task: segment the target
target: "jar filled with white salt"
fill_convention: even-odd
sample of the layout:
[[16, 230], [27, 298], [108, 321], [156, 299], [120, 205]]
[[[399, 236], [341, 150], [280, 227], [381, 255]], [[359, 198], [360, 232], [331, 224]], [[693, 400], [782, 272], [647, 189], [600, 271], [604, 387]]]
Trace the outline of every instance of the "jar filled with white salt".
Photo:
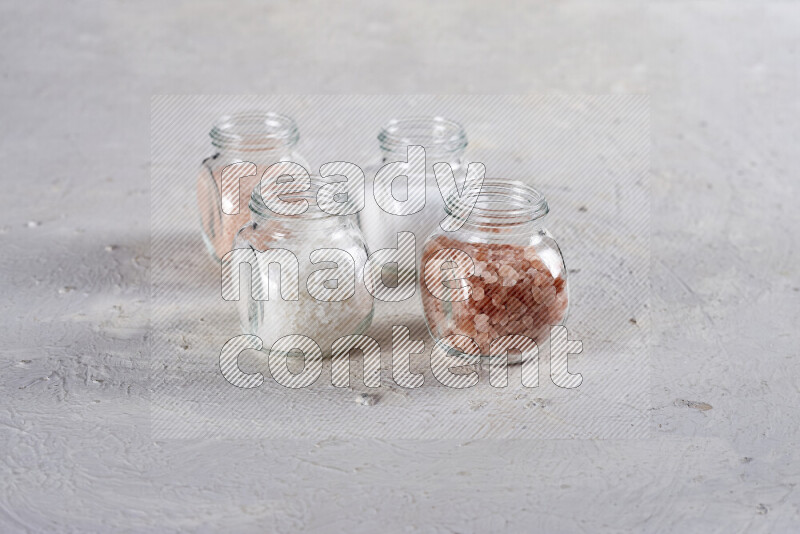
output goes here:
[[[243, 333], [257, 335], [268, 349], [281, 337], [296, 335], [311, 338], [324, 353], [329, 353], [332, 343], [340, 337], [362, 333], [370, 326], [373, 315], [373, 297], [361, 282], [368, 253], [366, 243], [353, 215], [332, 215], [322, 210], [317, 203], [319, 188], [326, 184], [319, 177], [312, 177], [303, 190], [286, 194], [275, 181], [256, 187], [249, 202], [250, 221], [237, 232], [232, 253], [223, 258], [223, 292], [227, 284], [232, 289], [233, 300], [238, 297], [240, 323]], [[277, 198], [292, 209], [275, 211], [270, 201]], [[239, 277], [239, 267], [244, 262], [250, 263], [251, 275]]]
[[[461, 219], [462, 227], [449, 233], [441, 229], [431, 235], [425, 243], [423, 252], [422, 301], [426, 323], [434, 339], [439, 340], [455, 335], [465, 336], [475, 341], [483, 355], [492, 355], [492, 342], [504, 336], [523, 336], [540, 344], [549, 333], [550, 327], [561, 324], [565, 319], [568, 307], [567, 272], [559, 246], [542, 223], [549, 210], [546, 199], [539, 191], [521, 182], [486, 179], [482, 188], [461, 198], [448, 199], [446, 210], [450, 216]], [[464, 208], [473, 202], [475, 206], [470, 210]]]
[[[383, 166], [400, 161], [391, 174], [408, 177], [395, 179], [390, 189], [379, 189], [371, 179], [366, 185], [367, 202], [364, 209], [358, 214], [359, 222], [371, 251], [397, 246], [397, 233], [403, 231], [412, 232], [416, 239], [416, 264], [418, 269], [424, 240], [438, 225], [445, 215], [442, 196], [437, 185], [433, 167], [435, 163], [447, 163], [452, 167], [457, 183], [463, 183], [466, 166], [464, 159], [467, 138], [463, 127], [456, 122], [442, 117], [395, 118], [387, 122], [378, 134]], [[408, 215], [395, 215], [381, 209], [381, 196], [390, 196], [400, 201], [423, 196], [426, 204], [422, 210]], [[408, 161], [408, 146], [422, 146], [425, 150], [425, 167]], [[424, 177], [419, 177], [419, 171], [424, 168]]]
[[202, 162], [197, 181], [197, 199], [203, 240], [210, 255], [218, 261], [230, 250], [236, 233], [251, 218], [247, 206], [250, 196], [265, 169], [279, 161], [292, 161], [308, 167], [306, 160], [295, 151], [299, 138], [298, 128], [292, 118], [276, 112], [256, 110], [239, 112], [221, 117], [214, 125], [209, 134], [215, 153]]

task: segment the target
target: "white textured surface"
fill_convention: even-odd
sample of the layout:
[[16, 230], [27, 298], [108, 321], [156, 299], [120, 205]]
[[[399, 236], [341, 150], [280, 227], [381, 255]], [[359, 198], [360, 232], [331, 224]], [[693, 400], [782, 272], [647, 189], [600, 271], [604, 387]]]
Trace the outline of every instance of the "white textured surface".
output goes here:
[[[156, 439], [205, 437], [330, 439], [335, 438], [473, 439], [478, 438], [641, 438], [650, 430], [648, 321], [650, 253], [649, 117], [648, 98], [641, 95], [565, 96], [373, 96], [331, 95], [257, 98], [164, 96], [153, 99], [150, 272], [154, 295], [150, 303], [151, 394], [152, 436]], [[540, 383], [536, 390], [522, 387], [519, 367], [509, 369], [509, 387], [490, 387], [486, 365], [479, 383], [467, 391], [444, 388], [431, 373], [432, 342], [422, 319], [419, 292], [404, 303], [375, 301], [375, 318], [366, 333], [381, 344], [383, 369], [380, 408], [365, 411], [353, 403], [353, 392], [332, 387], [327, 362], [317, 383], [302, 391], [282, 387], [270, 378], [256, 390], [243, 391], [222, 380], [218, 352], [231, 337], [240, 334], [234, 304], [219, 298], [219, 267], [208, 259], [198, 233], [194, 178], [198, 164], [209, 152], [208, 127], [225, 109], [278, 109], [296, 118], [301, 134], [300, 151], [313, 168], [337, 158], [367, 164], [380, 156], [375, 132], [388, 117], [406, 114], [456, 116], [470, 136], [465, 157], [484, 163], [489, 176], [526, 180], [545, 193], [552, 210], [543, 223], [556, 234], [570, 272], [572, 308], [568, 320], [570, 337], [582, 340], [582, 354], [569, 356], [570, 369], [587, 377], [579, 389], [565, 390], [551, 382], [547, 343], [541, 346]], [[392, 377], [391, 325], [408, 326], [412, 339], [426, 340], [425, 353], [412, 358], [411, 370], [422, 375], [424, 386], [413, 390], [396, 387]], [[254, 353], [242, 355], [241, 369], [270, 376], [270, 366]], [[331, 342], [322, 342], [316, 323], [297, 325], [290, 332], [311, 336], [327, 351]], [[332, 303], [330, 314], [350, 314], [350, 303]], [[398, 245], [396, 236], [372, 244], [372, 251]], [[406, 220], [402, 227], [426, 239], [415, 221]], [[547, 410], [531, 404], [536, 397], [547, 398]], [[261, 338], [268, 348], [276, 337], [262, 334]], [[351, 388], [364, 387], [360, 377], [351, 381]], [[365, 166], [365, 173], [372, 178], [377, 170]], [[309, 253], [298, 253], [302, 266]], [[285, 302], [287, 313], [295, 304]]]
[[[596, 532], [632, 530], [694, 532], [794, 532], [800, 523], [798, 440], [798, 308], [797, 113], [800, 4], [793, 2], [665, 2], [540, 2], [530, 8], [473, 1], [457, 9], [448, 3], [405, 2], [381, 7], [304, 2], [223, 6], [210, 3], [5, 3], [0, 7], [3, 183], [0, 224], [2, 278], [0, 372], [0, 531], [114, 531], [439, 532]], [[328, 441], [157, 442], [149, 436], [148, 363], [145, 343], [148, 248], [149, 101], [152, 93], [477, 92], [549, 92], [651, 92], [653, 113], [652, 403], [654, 407], [652, 439], [624, 441]]]

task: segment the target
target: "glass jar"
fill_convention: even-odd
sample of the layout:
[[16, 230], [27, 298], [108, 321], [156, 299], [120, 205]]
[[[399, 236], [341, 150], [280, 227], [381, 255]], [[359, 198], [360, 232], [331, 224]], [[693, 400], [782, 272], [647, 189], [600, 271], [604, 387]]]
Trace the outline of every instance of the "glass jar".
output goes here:
[[[373, 315], [373, 298], [362, 283], [364, 266], [368, 256], [367, 246], [354, 216], [335, 216], [322, 211], [316, 204], [316, 195], [323, 181], [312, 177], [310, 190], [288, 194], [266, 191], [276, 185], [256, 187], [251, 196], [249, 205], [251, 220], [237, 232], [233, 248], [261, 252], [277, 249], [289, 251], [297, 258], [297, 300], [285, 300], [291, 270], [278, 269], [277, 264], [270, 270], [269, 262], [259, 260], [252, 263], [250, 280], [266, 289], [268, 300], [255, 300], [246, 277], [242, 277], [239, 295], [239, 315], [242, 332], [259, 336], [267, 349], [279, 338], [289, 335], [302, 335], [313, 339], [326, 354], [330, 349], [332, 342], [343, 336], [363, 333], [370, 326]], [[282, 215], [269, 209], [258, 189], [266, 196], [280, 194], [282, 200], [307, 201], [308, 207], [304, 213]], [[238, 264], [230, 265], [226, 258], [222, 267], [235, 268], [234, 276], [238, 278]]]
[[[449, 199], [445, 207], [449, 216], [458, 217], [465, 212], [463, 203], [475, 199], [475, 207], [466, 215], [461, 215], [464, 220], [461, 228], [453, 232], [435, 231], [426, 239], [423, 251], [422, 301], [425, 319], [432, 336], [438, 341], [452, 334], [467, 336], [477, 343], [483, 355], [488, 356], [491, 340], [510, 334], [525, 335], [540, 344], [549, 335], [549, 326], [561, 324], [566, 318], [568, 302], [567, 273], [562, 255], [555, 240], [542, 224], [543, 217], [550, 211], [544, 195], [522, 182], [486, 179], [481, 190], [471, 198]], [[461, 275], [442, 281], [446, 269], [462, 265]], [[460, 255], [460, 263], [447, 263], [451, 253], [445, 249], [462, 250], [468, 257]], [[435, 284], [443, 284], [443, 291], [436, 290]]]
[[[454, 121], [440, 117], [391, 119], [381, 130], [378, 137], [382, 154], [382, 165], [394, 162], [406, 162], [397, 170], [409, 177], [407, 197], [404, 186], [395, 181], [391, 191], [383, 194], [391, 194], [397, 199], [417, 197], [424, 194], [426, 200], [425, 207], [419, 212], [409, 215], [396, 215], [385, 212], [375, 201], [374, 181], [369, 181], [366, 188], [367, 200], [365, 207], [359, 214], [359, 222], [371, 251], [397, 246], [397, 233], [403, 231], [414, 232], [416, 239], [416, 261], [418, 270], [424, 240], [445, 216], [443, 199], [436, 182], [433, 165], [439, 162], [449, 163], [459, 184], [463, 182], [466, 165], [463, 158], [467, 142], [466, 134], [462, 126]], [[413, 178], [413, 166], [408, 165], [408, 149], [410, 145], [424, 146], [426, 155], [424, 187], [416, 187]]]
[[[197, 183], [198, 204], [203, 240], [209, 253], [218, 261], [231, 249], [235, 234], [251, 218], [246, 204], [254, 188], [266, 168], [279, 161], [292, 161], [308, 167], [304, 158], [294, 151], [300, 137], [294, 119], [278, 113], [263, 111], [243, 111], [220, 118], [209, 133], [212, 144], [218, 151], [202, 162]], [[228, 179], [223, 182], [223, 170], [233, 163], [251, 162], [254, 166], [241, 166], [229, 170]]]

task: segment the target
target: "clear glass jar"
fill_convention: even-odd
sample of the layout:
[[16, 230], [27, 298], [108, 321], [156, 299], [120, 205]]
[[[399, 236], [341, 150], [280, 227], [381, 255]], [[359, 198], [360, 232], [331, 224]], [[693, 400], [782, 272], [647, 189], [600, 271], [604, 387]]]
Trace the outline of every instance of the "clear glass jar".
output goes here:
[[[218, 261], [231, 249], [235, 234], [250, 218], [247, 203], [254, 188], [266, 168], [279, 161], [292, 161], [308, 167], [304, 158], [294, 151], [300, 137], [293, 118], [278, 113], [265, 111], [243, 111], [220, 118], [209, 133], [212, 144], [217, 150], [215, 154], [202, 162], [197, 183], [198, 204], [203, 240], [210, 255]], [[243, 167], [230, 175], [235, 179], [223, 182], [223, 170], [230, 165], [248, 161], [255, 165], [255, 169]], [[244, 173], [252, 175], [236, 179]]]
[[[418, 270], [424, 240], [445, 216], [443, 199], [436, 182], [433, 165], [439, 162], [449, 163], [458, 183], [463, 183], [463, 175], [466, 165], [463, 158], [467, 142], [466, 134], [462, 126], [454, 121], [440, 117], [412, 118], [392, 119], [382, 128], [378, 136], [382, 157], [382, 165], [394, 162], [407, 162], [397, 170], [411, 174], [408, 163], [408, 145], [424, 146], [426, 152], [424, 188], [415, 186], [409, 175], [408, 198], [425, 194], [425, 207], [419, 212], [409, 215], [396, 215], [385, 212], [376, 204], [374, 181], [368, 181], [366, 190], [367, 200], [365, 207], [359, 214], [359, 222], [371, 251], [397, 246], [397, 232], [410, 231], [416, 235], [416, 261]], [[405, 189], [397, 181], [393, 184], [392, 193], [395, 198], [405, 198]]]
[[[439, 341], [452, 334], [467, 336], [475, 340], [484, 356], [489, 355], [491, 340], [510, 334], [524, 335], [539, 343], [546, 339], [551, 325], [561, 324], [566, 318], [568, 303], [567, 273], [561, 252], [555, 240], [541, 223], [549, 208], [544, 196], [533, 188], [520, 182], [486, 179], [471, 212], [467, 215], [461, 228], [453, 232], [435, 231], [426, 239], [423, 252], [422, 301], [425, 319], [432, 336]], [[468, 269], [461, 271], [469, 285], [454, 280], [442, 282], [442, 259], [450, 253], [444, 249], [455, 249], [465, 252], [472, 261], [474, 272], [470, 277]], [[442, 300], [430, 292], [432, 287], [441, 283], [452, 288], [461, 285], [462, 289], [450, 291], [451, 297]], [[452, 217], [464, 212], [462, 203], [470, 199], [448, 199], [445, 208]]]
[[[242, 332], [259, 336], [267, 349], [279, 338], [289, 335], [302, 335], [312, 338], [326, 354], [330, 350], [332, 342], [343, 336], [363, 333], [370, 326], [373, 315], [373, 298], [362, 283], [364, 266], [368, 256], [368, 249], [354, 216], [336, 216], [323, 212], [316, 204], [316, 195], [323, 182], [318, 178], [312, 178], [310, 190], [301, 193], [281, 194], [281, 199], [308, 201], [308, 209], [302, 214], [282, 215], [270, 210], [265, 203], [258, 187], [252, 193], [249, 205], [251, 220], [237, 232], [233, 248], [262, 252], [272, 249], [286, 249], [297, 258], [299, 268], [297, 300], [284, 300], [287, 273], [274, 267], [271, 271], [268, 263], [261, 261], [252, 266], [251, 279], [255, 285], [257, 279], [267, 289], [268, 300], [254, 300], [246, 277], [242, 277], [239, 305], [239, 315]], [[351, 261], [353, 266], [348, 276], [324, 276], [334, 268], [341, 268]], [[337, 283], [328, 284], [331, 278], [337, 278]], [[263, 185], [265, 195], [270, 194]]]

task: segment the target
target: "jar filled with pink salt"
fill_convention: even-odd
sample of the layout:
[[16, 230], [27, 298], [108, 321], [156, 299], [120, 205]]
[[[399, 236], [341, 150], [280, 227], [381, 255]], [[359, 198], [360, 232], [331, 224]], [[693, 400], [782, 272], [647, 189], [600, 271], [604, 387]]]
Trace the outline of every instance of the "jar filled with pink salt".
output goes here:
[[209, 253], [218, 261], [231, 249], [236, 232], [251, 219], [248, 204], [252, 192], [266, 169], [273, 164], [282, 161], [292, 161], [308, 168], [306, 160], [294, 151], [300, 137], [294, 119], [280, 113], [256, 110], [240, 112], [220, 118], [209, 133], [215, 154], [202, 162], [197, 183], [198, 205], [203, 239]]
[[[454, 334], [469, 337], [477, 343], [482, 355], [490, 355], [492, 341], [509, 334], [526, 336], [539, 344], [547, 338], [551, 326], [560, 324], [565, 320], [568, 306], [568, 292], [565, 263], [557, 243], [541, 222], [550, 209], [541, 192], [521, 182], [486, 179], [480, 191], [457, 198], [448, 199], [445, 205], [446, 214], [464, 224], [457, 230], [448, 233], [440, 228], [428, 237], [423, 247], [422, 300], [426, 323], [433, 337], [439, 342]], [[471, 211], [466, 207], [474, 201], [474, 206]]]

